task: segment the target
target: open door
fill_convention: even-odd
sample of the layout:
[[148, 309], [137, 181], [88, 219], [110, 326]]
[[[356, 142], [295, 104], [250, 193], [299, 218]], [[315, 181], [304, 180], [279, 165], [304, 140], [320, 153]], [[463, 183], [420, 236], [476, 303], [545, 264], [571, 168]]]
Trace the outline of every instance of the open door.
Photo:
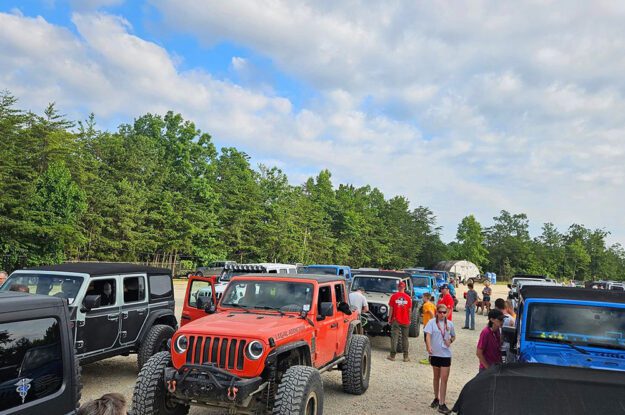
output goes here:
[[207, 277], [195, 275], [190, 275], [188, 281], [181, 319], [181, 327], [189, 322], [205, 316], [215, 309], [217, 304], [216, 298], [215, 287], [217, 280], [217, 276], [213, 276]]

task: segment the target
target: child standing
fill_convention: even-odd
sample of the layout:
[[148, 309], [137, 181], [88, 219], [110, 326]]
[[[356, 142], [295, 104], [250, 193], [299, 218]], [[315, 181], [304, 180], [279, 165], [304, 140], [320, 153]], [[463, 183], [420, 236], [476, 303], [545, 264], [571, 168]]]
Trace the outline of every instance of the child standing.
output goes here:
[[[424, 293], [423, 296], [422, 317], [423, 327], [425, 328], [430, 320], [435, 317], [436, 311], [436, 307], [432, 299], [432, 295], [429, 293]], [[427, 344], [426, 337], [424, 334], [423, 338], [426, 343], [426, 357], [418, 362], [427, 365], [429, 364], [429, 353], [427, 353]]]

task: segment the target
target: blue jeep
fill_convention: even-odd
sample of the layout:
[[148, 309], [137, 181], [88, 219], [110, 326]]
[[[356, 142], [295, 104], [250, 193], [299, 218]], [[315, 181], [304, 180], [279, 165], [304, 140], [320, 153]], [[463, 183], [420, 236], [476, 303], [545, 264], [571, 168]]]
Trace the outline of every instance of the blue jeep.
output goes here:
[[315, 264], [304, 267], [302, 273], [307, 274], [322, 274], [343, 276], [347, 281], [351, 281], [352, 275], [351, 269], [349, 266], [337, 265], [323, 265]]
[[434, 299], [434, 302], [437, 303], [440, 295], [436, 278], [430, 275], [423, 275], [418, 272], [414, 270], [410, 272], [413, 285], [413, 299], [419, 302], [422, 302], [423, 294], [427, 292], [431, 294]]
[[567, 366], [618, 371], [625, 371], [625, 295], [619, 292], [581, 288], [537, 285], [522, 287], [519, 297], [519, 306], [515, 328], [503, 327], [504, 337], [511, 346], [505, 359], [509, 362], [539, 363], [560, 366]]

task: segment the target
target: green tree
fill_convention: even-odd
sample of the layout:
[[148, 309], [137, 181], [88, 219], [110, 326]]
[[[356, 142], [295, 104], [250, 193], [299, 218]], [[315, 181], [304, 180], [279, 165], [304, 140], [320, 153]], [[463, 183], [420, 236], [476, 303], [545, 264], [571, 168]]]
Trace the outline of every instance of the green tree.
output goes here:
[[459, 259], [465, 259], [476, 264], [479, 268], [487, 262], [488, 251], [484, 245], [484, 237], [481, 224], [477, 221], [473, 215], [466, 216], [468, 217], [463, 218], [458, 227], [456, 236], [457, 244], [454, 248], [454, 254]]

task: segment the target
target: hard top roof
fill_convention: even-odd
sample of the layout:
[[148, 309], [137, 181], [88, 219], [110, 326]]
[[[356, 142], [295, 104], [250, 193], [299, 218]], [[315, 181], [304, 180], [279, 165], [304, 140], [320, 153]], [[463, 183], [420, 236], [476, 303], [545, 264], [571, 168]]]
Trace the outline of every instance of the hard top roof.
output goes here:
[[325, 268], [351, 268], [348, 266], [343, 265], [325, 264], [309, 264], [311, 265], [306, 265], [306, 267]]
[[122, 273], [136, 273], [159, 274], [165, 274], [170, 275], [171, 271], [167, 269], [163, 268], [150, 267], [145, 265], [125, 263], [89, 262], [79, 262], [75, 263], [68, 263], [25, 268], [24, 271], [53, 271], [62, 272], [83, 273], [91, 275], [89, 276], [111, 275]]
[[250, 277], [263, 277], [278, 278], [291, 279], [314, 280], [318, 282], [318, 283], [322, 283], [338, 281], [345, 281], [345, 278], [342, 276], [322, 274], [298, 274], [276, 273], [250, 273], [248, 274], [244, 274], [238, 275], [233, 277], [233, 279], [237, 278]]
[[625, 294], [621, 292], [616, 291], [570, 287], [535, 285], [530, 285], [521, 287], [521, 295], [524, 299], [539, 298], [586, 301], [594, 301], [610, 303], [620, 303], [625, 304]]
[[410, 278], [412, 274], [402, 271], [389, 271], [385, 270], [383, 271], [377, 270], [379, 271], [361, 271], [354, 275], [354, 277], [371, 276], [393, 277], [396, 278]]
[[63, 306], [63, 299], [59, 297], [32, 294], [20, 292], [8, 291], [2, 291], [0, 294], [0, 313], [5, 312], [9, 312], [13, 313], [24, 310]]

